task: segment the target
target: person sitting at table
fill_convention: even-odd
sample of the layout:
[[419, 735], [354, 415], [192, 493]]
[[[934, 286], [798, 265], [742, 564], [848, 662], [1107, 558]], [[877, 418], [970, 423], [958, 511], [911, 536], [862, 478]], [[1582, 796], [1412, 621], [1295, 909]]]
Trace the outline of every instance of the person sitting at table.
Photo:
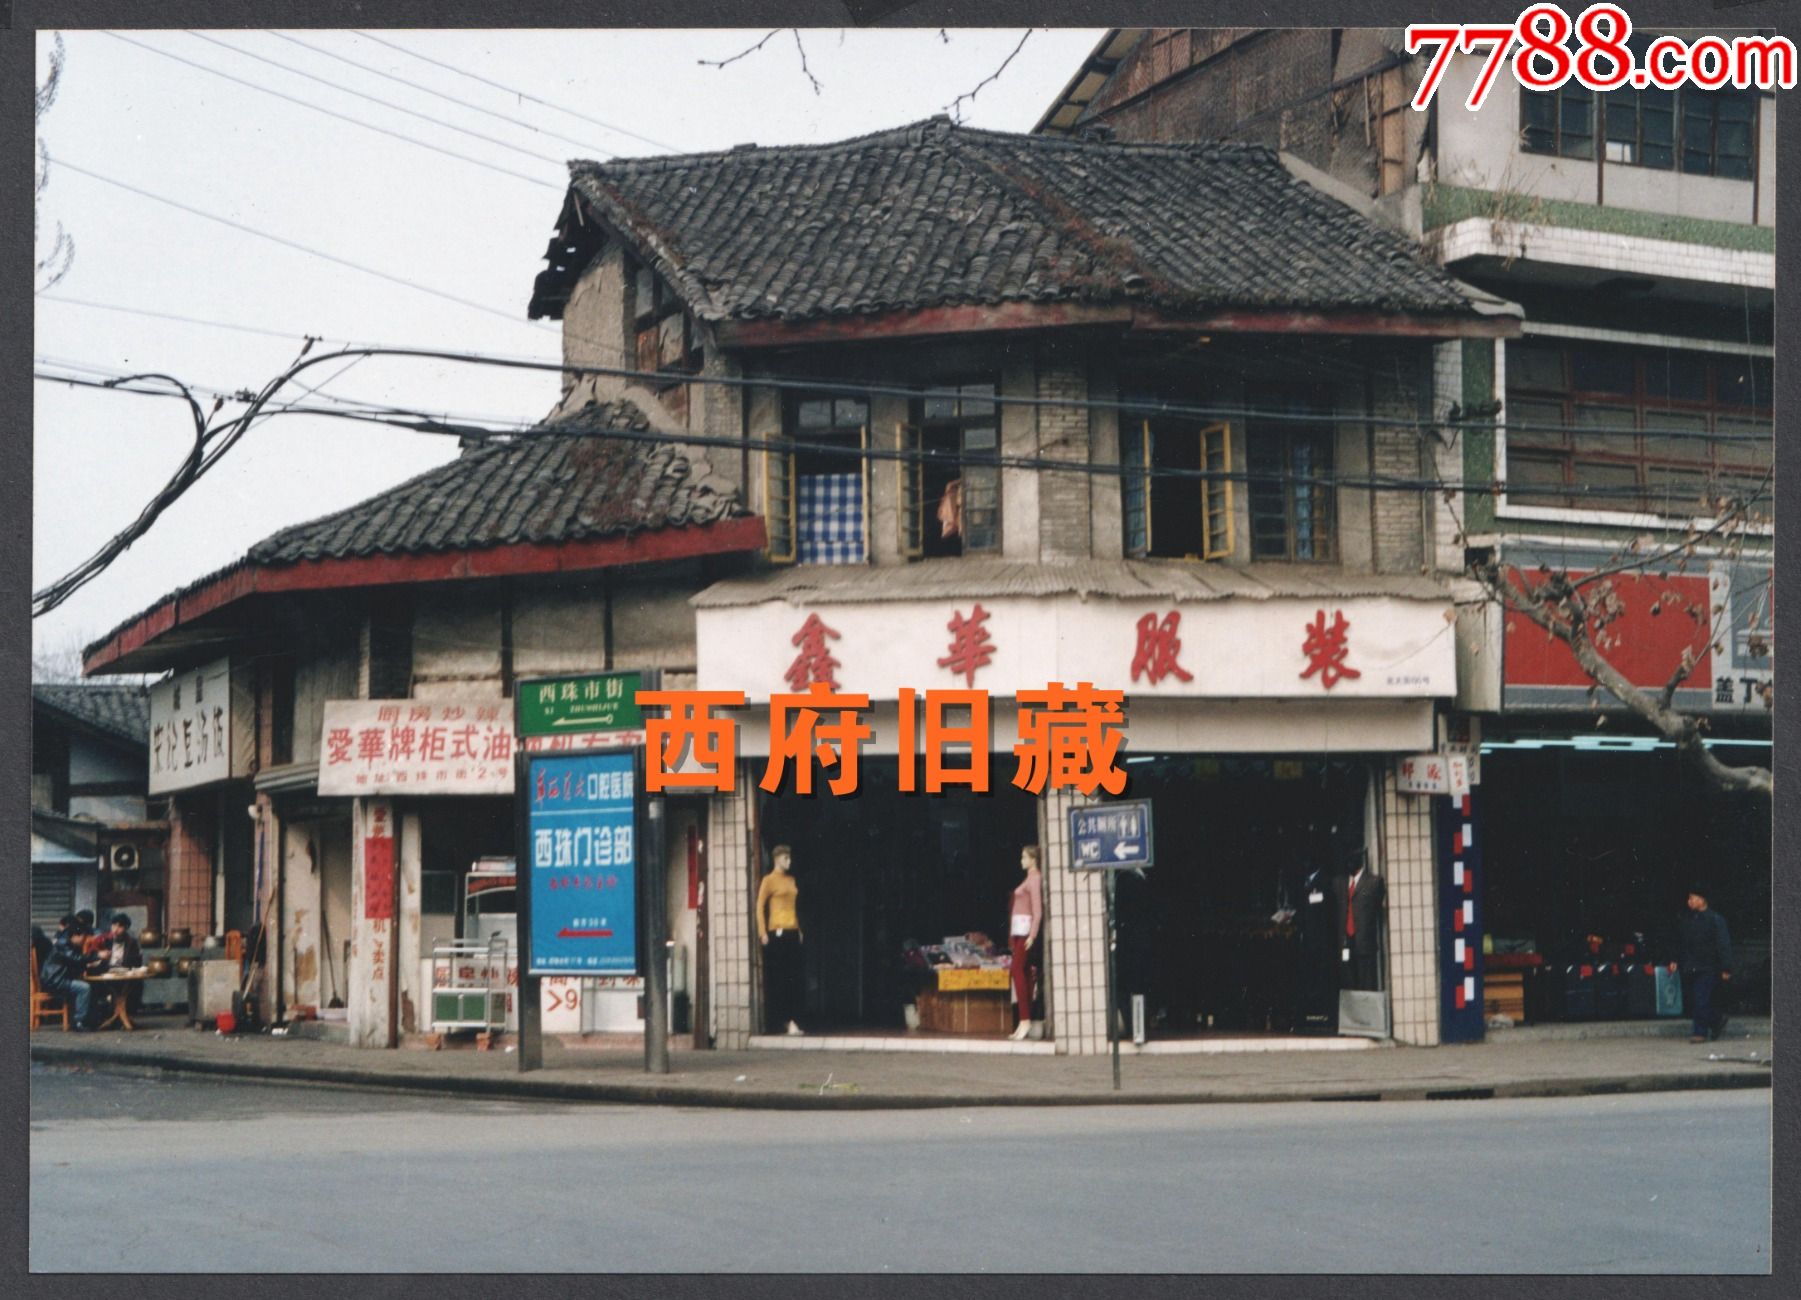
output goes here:
[[72, 1010], [71, 1028], [78, 1032], [91, 1029], [94, 1003], [92, 986], [82, 976], [86, 968], [84, 948], [87, 930], [79, 915], [69, 915], [62, 918], [48, 956], [39, 971], [39, 987]]
[[[144, 965], [140, 944], [130, 930], [130, 918], [122, 912], [111, 917], [109, 934], [105, 938], [105, 945], [98, 955], [97, 964], [90, 966], [91, 973], [104, 973], [112, 971], [137, 970]], [[124, 997], [133, 1000], [127, 1004], [132, 1009], [141, 990], [140, 986], [133, 984], [109, 992], [110, 998]]]

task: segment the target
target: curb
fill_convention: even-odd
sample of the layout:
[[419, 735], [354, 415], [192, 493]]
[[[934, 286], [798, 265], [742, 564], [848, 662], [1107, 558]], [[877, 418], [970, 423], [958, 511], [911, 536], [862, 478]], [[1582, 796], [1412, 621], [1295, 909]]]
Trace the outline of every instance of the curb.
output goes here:
[[675, 1105], [742, 1110], [843, 1111], [1106, 1105], [1190, 1105], [1512, 1099], [1574, 1097], [1702, 1090], [1771, 1089], [1773, 1070], [1766, 1066], [1665, 1074], [1526, 1079], [1483, 1085], [1437, 1088], [1403, 1086], [1374, 1089], [1352, 1085], [1327, 1090], [1196, 1092], [1143, 1095], [1082, 1093], [902, 1095], [878, 1093], [747, 1092], [705, 1085], [685, 1086], [643, 1082], [570, 1081], [528, 1076], [416, 1076], [337, 1067], [217, 1061], [154, 1053], [119, 1055], [101, 1048], [32, 1046], [31, 1061], [49, 1065], [77, 1064], [120, 1071], [146, 1070], [248, 1080], [342, 1087], [358, 1090], [504, 1099], [648, 1105]]

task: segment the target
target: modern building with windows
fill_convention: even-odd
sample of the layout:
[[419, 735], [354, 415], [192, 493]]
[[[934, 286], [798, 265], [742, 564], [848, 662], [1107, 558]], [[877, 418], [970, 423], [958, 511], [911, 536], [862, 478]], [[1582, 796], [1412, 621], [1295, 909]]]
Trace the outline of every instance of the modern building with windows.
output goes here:
[[[1519, 335], [1435, 344], [1433, 409], [1456, 442], [1461, 482], [1496, 489], [1451, 494], [1437, 520], [1440, 544], [1463, 552], [1447, 568], [1484, 564], [1585, 574], [1617, 564], [1616, 665], [1639, 687], [1660, 690], [1689, 653], [1694, 668], [1672, 693], [1676, 706], [1707, 718], [1716, 754], [1730, 764], [1768, 764], [1773, 653], [1773, 306], [1775, 263], [1775, 98], [1734, 88], [1527, 91], [1502, 74], [1477, 112], [1464, 107], [1484, 56], [1454, 54], [1427, 112], [1408, 107], [1429, 59], [1406, 54], [1400, 29], [1119, 29], [1107, 35], [1042, 118], [1040, 133], [1065, 136], [1100, 129], [1131, 141], [1260, 141], [1329, 174], [1446, 271], [1524, 309]], [[1477, 600], [1459, 616], [1459, 708], [1444, 715], [1446, 734], [1481, 752], [1480, 781], [1467, 816], [1488, 853], [1476, 902], [1490, 946], [1553, 962], [1589, 949], [1589, 935], [1658, 951], [1681, 911], [1686, 878], [1707, 879], [1751, 952], [1749, 1006], [1763, 995], [1755, 975], [1769, 940], [1770, 821], [1767, 800], [1715, 791], [1621, 711], [1564, 650], [1528, 620]], [[1446, 1023], [1454, 1037], [1481, 1034], [1480, 1002], [1444, 981]], [[1750, 521], [1727, 541], [1717, 525], [1742, 507]], [[1480, 985], [1485, 955], [1476, 949], [1468, 972]], [[1632, 38], [1640, 59], [1656, 31]]]

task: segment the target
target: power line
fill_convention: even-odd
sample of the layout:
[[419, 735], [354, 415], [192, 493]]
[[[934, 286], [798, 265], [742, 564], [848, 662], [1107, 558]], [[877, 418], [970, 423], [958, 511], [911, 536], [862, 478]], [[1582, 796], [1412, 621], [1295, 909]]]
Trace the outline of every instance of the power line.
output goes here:
[[347, 86], [268, 57], [224, 42], [200, 32], [188, 30], [188, 35], [243, 57], [257, 61], [395, 111], [403, 113], [442, 128], [459, 132], [473, 138], [562, 169], [564, 160], [526, 150], [511, 142], [460, 126]]
[[355, 60], [341, 53], [302, 40], [285, 32], [266, 30], [266, 34], [313, 52], [467, 109], [577, 147], [602, 158], [612, 157], [611, 151], [602, 151], [592, 144], [545, 129], [525, 119], [498, 112], [448, 94], [424, 84]]
[[267, 231], [217, 215], [153, 192], [114, 179], [59, 158], [58, 167], [171, 207], [189, 214], [380, 279], [507, 320], [524, 327], [539, 330], [553, 328], [521, 319], [517, 314], [424, 285], [273, 234]]
[[104, 34], [136, 47], [234, 83], [350, 124], [462, 161], [545, 188], [561, 190], [563, 185], [550, 182], [435, 145], [274, 89], [233, 75], [115, 32], [109, 31]]
[[468, 71], [463, 68], [428, 56], [365, 31], [357, 31], [359, 37], [515, 96], [519, 99], [536, 103], [620, 135], [637, 140], [672, 153], [686, 152], [679, 148], [520, 90]]

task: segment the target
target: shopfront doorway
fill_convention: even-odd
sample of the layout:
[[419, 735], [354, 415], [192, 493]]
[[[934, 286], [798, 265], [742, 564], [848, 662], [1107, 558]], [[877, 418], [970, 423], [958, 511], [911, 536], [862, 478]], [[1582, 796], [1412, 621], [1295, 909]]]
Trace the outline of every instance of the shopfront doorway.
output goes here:
[[[897, 759], [864, 758], [858, 792], [848, 797], [758, 794], [757, 818], [761, 855], [752, 890], [768, 867], [770, 849], [779, 843], [792, 846], [806, 971], [805, 1026], [809, 1032], [903, 1032], [903, 1007], [913, 1001], [919, 977], [902, 956], [908, 945], [939, 945], [946, 936], [980, 933], [1005, 947], [1010, 896], [1020, 879], [1020, 849], [1037, 841], [1037, 800], [1000, 779], [990, 793], [977, 795], [961, 789], [937, 795], [899, 793]], [[992, 771], [1011, 772], [1011, 756], [994, 756]]]
[[[1368, 765], [1360, 759], [1183, 756], [1132, 759], [1128, 797], [1152, 801], [1156, 864], [1141, 878], [1126, 872], [1118, 880], [1120, 1010], [1129, 1017], [1132, 993], [1144, 995], [1147, 1039], [1173, 1039], [1208, 1034], [1301, 1033], [1307, 1007], [1336, 1002], [1336, 948], [1321, 927], [1333, 923], [1331, 877], [1343, 874], [1365, 845]], [[1308, 898], [1321, 892], [1325, 901], [1308, 908]]]

